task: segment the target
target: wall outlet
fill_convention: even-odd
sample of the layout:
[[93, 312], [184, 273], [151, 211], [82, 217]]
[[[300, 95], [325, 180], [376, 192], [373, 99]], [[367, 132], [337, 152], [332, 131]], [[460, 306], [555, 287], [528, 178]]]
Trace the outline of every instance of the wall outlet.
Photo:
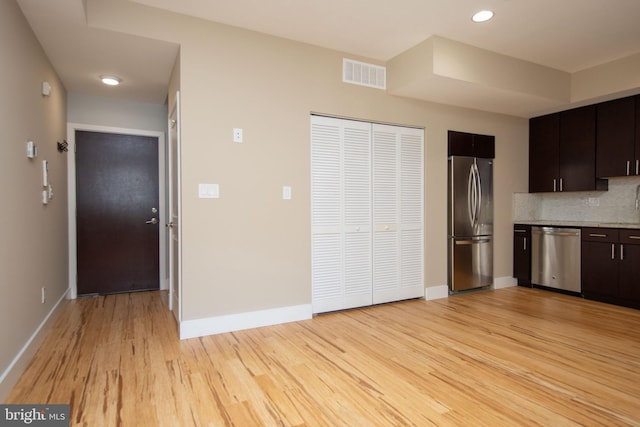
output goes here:
[[243, 141], [243, 129], [241, 128], [234, 128], [233, 131], [233, 141], [237, 143], [242, 143]]
[[46, 287], [42, 287], [41, 290], [41, 303], [44, 304], [46, 303]]

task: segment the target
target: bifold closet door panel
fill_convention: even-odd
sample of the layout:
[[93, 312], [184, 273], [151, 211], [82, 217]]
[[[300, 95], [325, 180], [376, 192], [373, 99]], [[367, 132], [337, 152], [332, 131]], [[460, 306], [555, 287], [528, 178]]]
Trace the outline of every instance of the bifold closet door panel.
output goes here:
[[424, 232], [423, 221], [424, 213], [423, 198], [424, 191], [423, 182], [424, 130], [420, 129], [373, 124], [373, 198], [374, 202], [373, 217], [374, 228], [373, 243], [374, 266], [373, 285], [373, 303], [381, 303], [424, 296]]
[[312, 304], [314, 313], [364, 306], [372, 304], [371, 276], [371, 125], [368, 123], [316, 116], [311, 116], [311, 202], [312, 224]]

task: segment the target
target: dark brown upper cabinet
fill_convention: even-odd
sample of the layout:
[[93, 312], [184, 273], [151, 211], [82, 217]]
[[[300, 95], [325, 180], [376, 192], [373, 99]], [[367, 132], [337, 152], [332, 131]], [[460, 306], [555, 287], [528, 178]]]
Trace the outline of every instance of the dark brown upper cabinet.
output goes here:
[[596, 180], [596, 105], [591, 105], [530, 119], [529, 158], [529, 192], [557, 192], [607, 190], [607, 180]]
[[560, 191], [585, 191], [598, 189], [595, 167], [596, 147], [596, 108], [594, 104], [583, 107], [560, 112]]
[[530, 119], [529, 136], [529, 192], [551, 192], [556, 191], [558, 183], [559, 171], [559, 127], [560, 113], [555, 113]]
[[640, 123], [640, 97], [627, 97], [597, 104], [596, 175], [600, 178], [635, 175], [640, 174], [640, 126], [635, 125]]
[[462, 156], [486, 158], [495, 158], [495, 136], [475, 134], [449, 130], [448, 133], [448, 156]]
[[637, 172], [640, 176], [640, 95], [635, 97], [635, 149]]

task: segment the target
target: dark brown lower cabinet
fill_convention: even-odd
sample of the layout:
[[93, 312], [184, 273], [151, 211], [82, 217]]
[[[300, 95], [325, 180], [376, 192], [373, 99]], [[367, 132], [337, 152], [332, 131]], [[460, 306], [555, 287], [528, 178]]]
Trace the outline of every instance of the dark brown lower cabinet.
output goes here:
[[625, 301], [629, 301], [627, 305], [640, 308], [640, 230], [620, 230], [620, 248], [621, 254], [619, 284], [620, 297]]
[[613, 298], [619, 293], [618, 288], [618, 284], [619, 280], [618, 276], [619, 264], [617, 255], [618, 229], [588, 228], [583, 228], [581, 234], [581, 282], [582, 292], [585, 298], [599, 300], [608, 300]]
[[522, 225], [516, 224], [514, 225], [513, 246], [513, 277], [516, 278], [519, 286], [524, 286], [531, 287], [531, 225]]
[[585, 298], [610, 303], [637, 308], [640, 308], [640, 230], [593, 228], [582, 228], [581, 257], [582, 292]]

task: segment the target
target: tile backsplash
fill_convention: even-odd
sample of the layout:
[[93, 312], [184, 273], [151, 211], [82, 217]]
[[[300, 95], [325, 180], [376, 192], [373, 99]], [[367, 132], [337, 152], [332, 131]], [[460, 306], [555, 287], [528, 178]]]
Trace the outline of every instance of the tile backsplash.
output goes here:
[[640, 177], [609, 178], [608, 191], [549, 193], [513, 193], [513, 222], [524, 221], [577, 221], [611, 223], [640, 223], [640, 210], [635, 209], [636, 192], [640, 185]]

